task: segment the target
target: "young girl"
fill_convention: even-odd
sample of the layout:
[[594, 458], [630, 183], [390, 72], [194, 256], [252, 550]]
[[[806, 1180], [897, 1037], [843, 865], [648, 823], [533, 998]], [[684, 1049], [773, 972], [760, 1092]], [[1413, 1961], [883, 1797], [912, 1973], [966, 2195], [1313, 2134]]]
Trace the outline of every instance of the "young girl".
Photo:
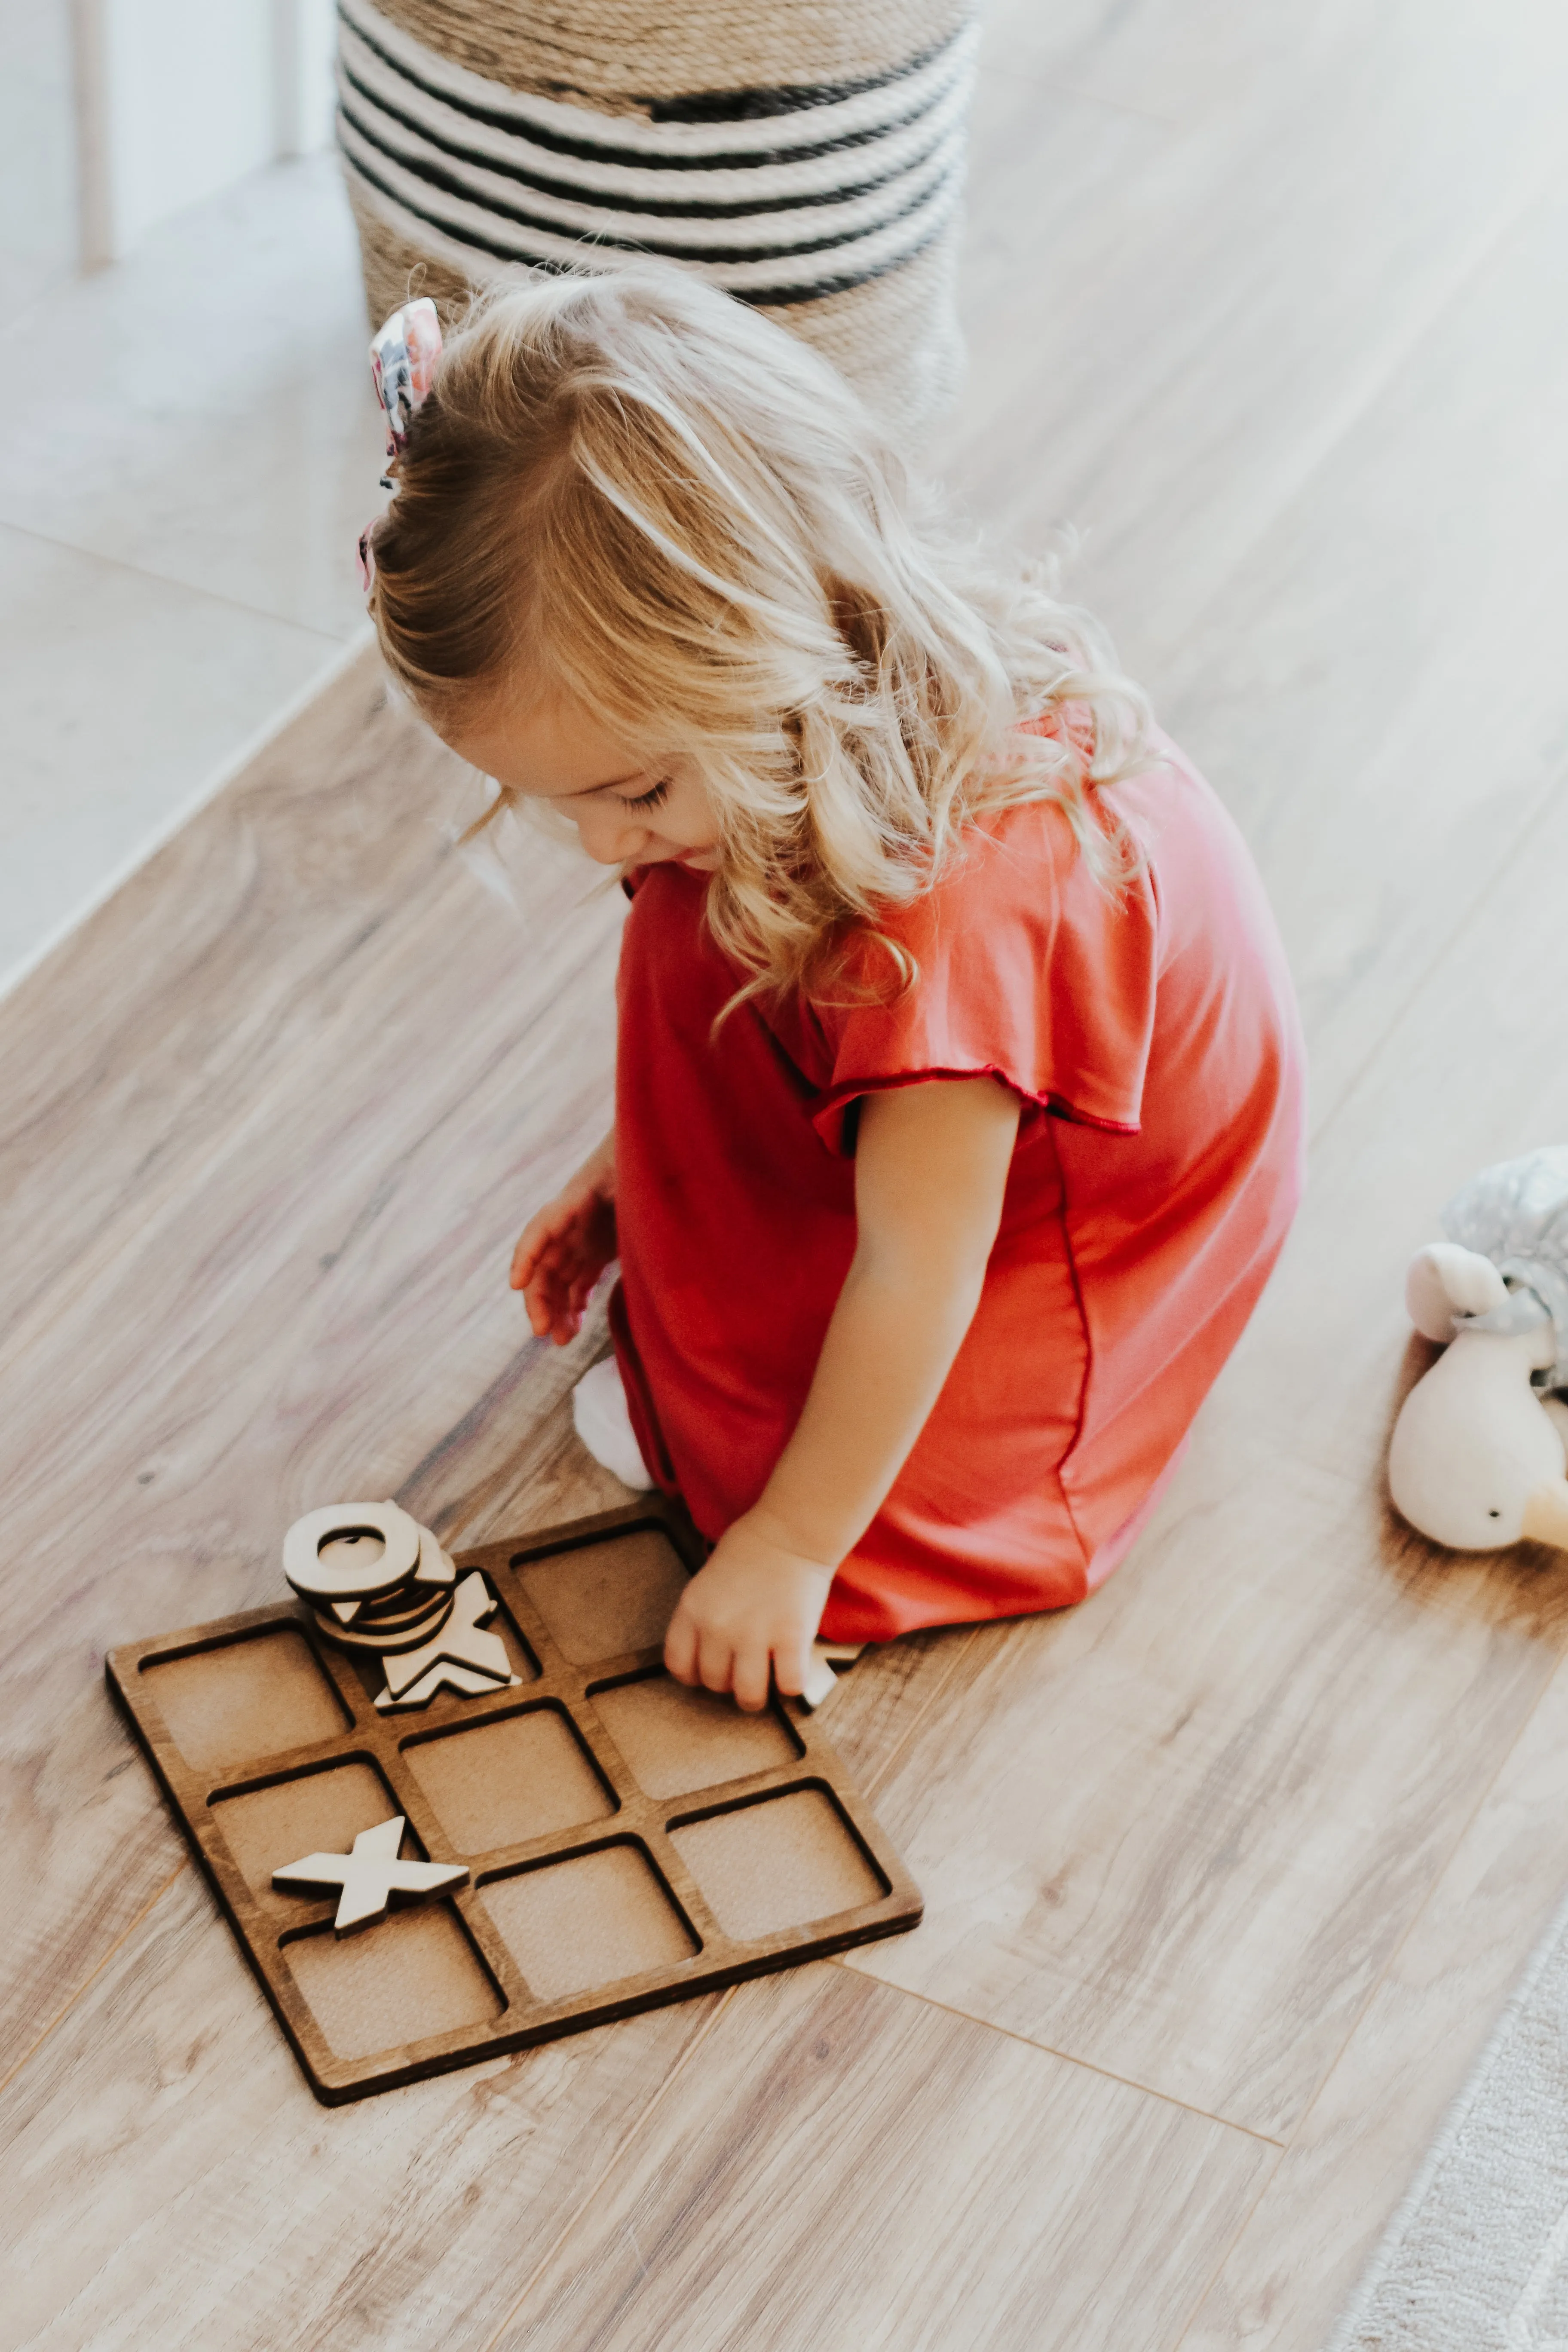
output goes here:
[[618, 1364], [645, 1462], [716, 1546], [669, 1623], [668, 1670], [752, 1707], [801, 1687], [814, 1635], [851, 1642], [1078, 1601], [1121, 1559], [1266, 1282], [1298, 1202], [1302, 1099], [1298, 1028], [1282, 950], [1249, 856], [1214, 794], [1148, 720], [1093, 624], [1029, 576], [1003, 575], [939, 538], [854, 394], [788, 334], [683, 274], [642, 268], [507, 291], [483, 304], [440, 359], [395, 466], [396, 497], [374, 531], [372, 605], [386, 659], [439, 734], [517, 801], [557, 809], [632, 898], [621, 956], [616, 1128], [521, 1238], [511, 1271], [536, 1332], [569, 1341], [599, 1276], [620, 1257], [611, 1314]]

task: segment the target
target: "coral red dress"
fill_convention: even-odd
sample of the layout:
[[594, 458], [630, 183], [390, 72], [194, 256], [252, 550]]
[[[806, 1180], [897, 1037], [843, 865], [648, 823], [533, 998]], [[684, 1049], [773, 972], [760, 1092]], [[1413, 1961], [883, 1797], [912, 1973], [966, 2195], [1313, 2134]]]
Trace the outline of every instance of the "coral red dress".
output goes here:
[[635, 877], [619, 972], [616, 1202], [623, 1271], [611, 1315], [634, 1423], [650, 1470], [712, 1538], [755, 1501], [796, 1421], [855, 1246], [854, 1106], [872, 1089], [984, 1072], [1013, 1087], [1025, 1108], [979, 1308], [927, 1423], [876, 1519], [834, 1580], [824, 1637], [878, 1641], [920, 1626], [1044, 1610], [1081, 1600], [1119, 1559], [1264, 1286], [1300, 1198], [1303, 1061], [1289, 978], [1271, 913], [1242, 839], [1214, 793], [1169, 744], [1161, 763], [1109, 795], [1145, 850], [1144, 876], [1121, 898], [1097, 886], [1058, 808], [1036, 803], [986, 818], [946, 877], [885, 925], [918, 959], [919, 982], [893, 1004], [746, 1003], [713, 1036], [712, 1021], [739, 982], [703, 925], [704, 877], [666, 864]]

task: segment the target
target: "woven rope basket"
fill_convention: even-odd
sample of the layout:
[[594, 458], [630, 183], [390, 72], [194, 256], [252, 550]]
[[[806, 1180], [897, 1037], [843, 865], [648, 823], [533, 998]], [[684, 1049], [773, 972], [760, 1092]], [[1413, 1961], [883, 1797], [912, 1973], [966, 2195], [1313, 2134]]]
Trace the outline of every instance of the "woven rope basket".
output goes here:
[[368, 306], [376, 324], [413, 292], [431, 294], [447, 320], [460, 314], [471, 289], [550, 268], [604, 267], [652, 252], [699, 271], [808, 340], [854, 382], [895, 435], [913, 441], [952, 398], [962, 360], [953, 304], [954, 263], [974, 37], [971, 0], [339, 0], [339, 140], [362, 248]]

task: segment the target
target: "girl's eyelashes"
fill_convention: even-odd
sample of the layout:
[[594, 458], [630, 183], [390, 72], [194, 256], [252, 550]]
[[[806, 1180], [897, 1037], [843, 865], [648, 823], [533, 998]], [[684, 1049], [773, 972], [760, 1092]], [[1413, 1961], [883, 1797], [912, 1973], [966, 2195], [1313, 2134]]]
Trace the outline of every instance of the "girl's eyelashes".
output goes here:
[[643, 795], [625, 800], [622, 804], [628, 809], [642, 811], [654, 809], [659, 806], [668, 796], [669, 784], [668, 778], [658, 783]]

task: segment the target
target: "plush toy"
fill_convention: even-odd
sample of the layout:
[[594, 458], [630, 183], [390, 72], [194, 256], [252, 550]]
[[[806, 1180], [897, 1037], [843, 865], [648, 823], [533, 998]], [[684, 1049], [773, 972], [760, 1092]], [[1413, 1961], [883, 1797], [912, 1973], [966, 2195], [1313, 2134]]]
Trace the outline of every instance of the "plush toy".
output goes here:
[[1408, 1271], [1405, 1302], [1414, 1325], [1446, 1350], [1405, 1398], [1390, 1443], [1388, 1473], [1391, 1499], [1410, 1525], [1436, 1541], [1459, 1549], [1491, 1549], [1528, 1537], [1568, 1549], [1568, 1404], [1552, 1391], [1568, 1386], [1568, 1148], [1549, 1148], [1484, 1171], [1449, 1202], [1440, 1219], [1448, 1238], [1420, 1250]]

